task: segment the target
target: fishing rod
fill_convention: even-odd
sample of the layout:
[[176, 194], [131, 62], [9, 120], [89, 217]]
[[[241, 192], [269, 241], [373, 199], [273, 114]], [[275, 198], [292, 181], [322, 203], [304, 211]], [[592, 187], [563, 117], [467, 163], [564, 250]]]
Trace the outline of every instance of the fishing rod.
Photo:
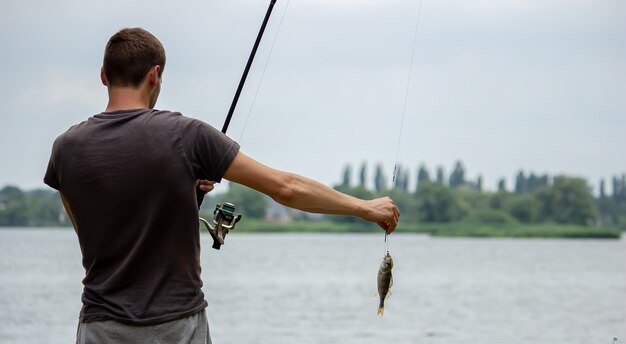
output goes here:
[[233, 99], [229, 110], [222, 129], [222, 131], [225, 135], [231, 120], [240, 95], [244, 85], [251, 66], [255, 56], [262, 37], [264, 33], [266, 26], [275, 4], [277, 0], [271, 0], [263, 21], [249, 57]]
[[[213, 214], [212, 224], [206, 220], [200, 217], [200, 222], [204, 224], [214, 241], [212, 248], [219, 250], [224, 243], [224, 240], [229, 231], [235, 228], [236, 223], [240, 221], [242, 216], [235, 214], [236, 207], [233, 203], [225, 202], [221, 204], [217, 204]], [[231, 104], [221, 132], [226, 134], [228, 128], [241, 93], [261, 40], [275, 4], [277, 0], [271, 0], [259, 31], [240, 80], [238, 86]], [[205, 193], [197, 188], [198, 204], [200, 206]]]

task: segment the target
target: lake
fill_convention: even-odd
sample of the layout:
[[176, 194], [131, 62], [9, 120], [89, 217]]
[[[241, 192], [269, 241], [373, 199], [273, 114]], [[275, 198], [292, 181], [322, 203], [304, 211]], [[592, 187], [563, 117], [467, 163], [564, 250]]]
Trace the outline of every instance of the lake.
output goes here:
[[[395, 234], [389, 237], [389, 250], [395, 261], [393, 293], [386, 302], [384, 317], [377, 317], [376, 272], [386, 250], [382, 233], [374, 234], [231, 234], [220, 251], [211, 249], [211, 238], [207, 234], [202, 237], [202, 254], [204, 290], [209, 303], [208, 313], [213, 342], [219, 344], [264, 343], [272, 344], [293, 343], [547, 343], [611, 344], [614, 337], [626, 344], [626, 240], [572, 240], [433, 238], [425, 235]], [[73, 343], [75, 339], [83, 273], [78, 243], [73, 231], [61, 229], [0, 229], [0, 343]]]

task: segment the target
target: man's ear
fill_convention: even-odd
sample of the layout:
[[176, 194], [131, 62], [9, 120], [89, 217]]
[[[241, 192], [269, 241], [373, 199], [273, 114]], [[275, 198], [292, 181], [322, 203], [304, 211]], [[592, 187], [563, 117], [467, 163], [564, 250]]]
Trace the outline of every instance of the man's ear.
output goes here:
[[159, 75], [161, 68], [159, 65], [156, 65], [152, 67], [149, 72], [149, 81], [151, 86], [154, 85], [155, 85], [158, 83]]
[[100, 78], [101, 76], [101, 81], [103, 85], [108, 87], [109, 85], [109, 84], [104, 71], [104, 67], [101, 68]]

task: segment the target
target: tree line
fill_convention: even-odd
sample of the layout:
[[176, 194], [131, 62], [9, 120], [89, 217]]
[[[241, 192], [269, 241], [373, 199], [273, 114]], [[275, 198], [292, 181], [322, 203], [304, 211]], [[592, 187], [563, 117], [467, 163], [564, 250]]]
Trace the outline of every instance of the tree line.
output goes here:
[[[409, 189], [409, 182], [411, 178], [409, 169], [402, 166], [396, 166], [390, 183], [384, 172], [386, 170], [380, 163], [374, 166], [372, 180], [368, 180], [368, 166], [366, 162], [361, 164], [357, 174], [353, 173], [353, 167], [349, 164], [345, 165], [341, 177], [341, 182], [334, 187], [340, 191], [362, 198], [368, 198], [391, 194], [402, 211], [402, 221], [433, 223], [470, 222], [495, 224], [532, 223], [551, 223], [585, 225], [602, 225], [619, 227], [626, 230], [626, 174], [612, 177], [611, 192], [606, 192], [606, 184], [604, 180], [600, 181], [598, 197], [594, 196], [591, 187], [584, 178], [563, 175], [551, 176], [545, 174], [525, 173], [522, 169], [518, 172], [512, 189], [507, 188], [505, 178], [499, 178], [497, 185], [497, 190], [492, 192], [483, 190], [483, 178], [479, 175], [473, 179], [468, 178], [464, 164], [460, 160], [455, 163], [450, 175], [446, 176], [444, 167], [437, 167], [433, 177], [426, 165], [419, 166], [415, 174], [414, 188]], [[338, 221], [357, 221], [353, 219], [338, 219]]]
[[[409, 169], [403, 166], [397, 166], [392, 176], [388, 177], [382, 164], [376, 164], [371, 170], [366, 162], [362, 163], [356, 172], [350, 164], [346, 164], [341, 174], [340, 182], [333, 187], [337, 190], [360, 198], [368, 199], [391, 194], [402, 213], [402, 222], [421, 223], [448, 223], [461, 222], [502, 225], [521, 223], [527, 224], [550, 223], [620, 227], [626, 230], [626, 174], [611, 177], [609, 186], [604, 179], [600, 181], [597, 197], [593, 195], [591, 187], [585, 179], [563, 175], [551, 176], [519, 171], [512, 188], [508, 189], [504, 177], [499, 180], [495, 191], [484, 191], [482, 176], [470, 179], [462, 161], [457, 161], [448, 177], [442, 167], [437, 167], [433, 173], [424, 165], [419, 166], [412, 177]], [[23, 191], [14, 186], [5, 186], [0, 192], [0, 226], [68, 226], [69, 222], [56, 191], [40, 189], [31, 191]], [[223, 194], [207, 196], [201, 211], [209, 217], [216, 202], [228, 201], [236, 204], [239, 212], [250, 218], [279, 218], [286, 212], [289, 218], [308, 219], [305, 215], [278, 207], [267, 197], [255, 191], [236, 184], [230, 184], [229, 190]], [[329, 220], [337, 222], [360, 222], [356, 218], [331, 216]], [[409, 182], [414, 177], [414, 183]]]
[[52, 190], [38, 189], [30, 191], [23, 191], [19, 188], [15, 186], [6, 186], [0, 190], [0, 226], [64, 226], [70, 225], [57, 192]]

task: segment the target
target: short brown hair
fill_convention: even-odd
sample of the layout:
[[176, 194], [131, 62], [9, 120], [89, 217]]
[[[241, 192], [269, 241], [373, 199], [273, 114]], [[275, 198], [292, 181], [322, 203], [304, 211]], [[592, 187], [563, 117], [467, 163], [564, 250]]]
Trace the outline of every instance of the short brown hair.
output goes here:
[[153, 35], [147, 31], [141, 28], [125, 28], [113, 35], [109, 40], [106, 46], [104, 55], [103, 66], [104, 72], [110, 86], [131, 86], [135, 87], [139, 86], [146, 75], [151, 68], [156, 65], [160, 66], [159, 76], [161, 76], [165, 66], [165, 51], [159, 40]]

